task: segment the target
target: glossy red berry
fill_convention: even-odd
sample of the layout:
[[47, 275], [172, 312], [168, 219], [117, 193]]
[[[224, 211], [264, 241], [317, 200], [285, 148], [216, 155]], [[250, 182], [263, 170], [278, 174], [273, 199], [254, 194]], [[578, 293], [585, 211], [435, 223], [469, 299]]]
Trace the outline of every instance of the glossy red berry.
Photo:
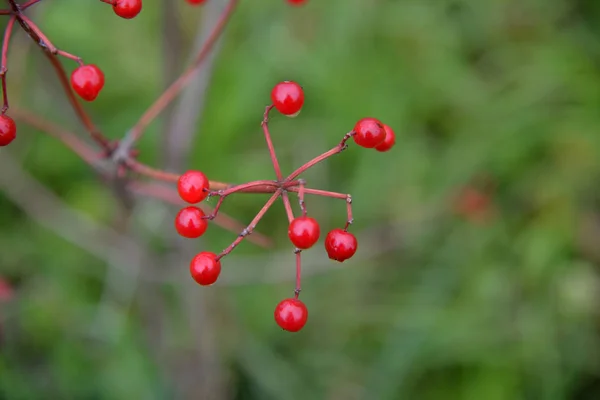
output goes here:
[[352, 234], [337, 227], [328, 233], [325, 240], [325, 248], [330, 259], [342, 262], [352, 257], [356, 253], [358, 244], [356, 237]]
[[74, 70], [71, 75], [71, 84], [76, 93], [83, 99], [87, 101], [94, 101], [104, 86], [104, 73], [95, 65], [90, 65], [82, 65]]
[[390, 150], [395, 144], [395, 133], [392, 128], [385, 124], [384, 125], [384, 129], [386, 134], [385, 137], [384, 141], [375, 147], [376, 150], [382, 152], [386, 152]]
[[292, 5], [297, 6], [305, 4], [308, 1], [304, 0], [287, 0], [288, 3]]
[[116, 0], [113, 6], [113, 11], [114, 9], [115, 14], [122, 18], [127, 19], [131, 19], [137, 16], [141, 12], [142, 6], [142, 0]]
[[205, 0], [186, 0], [189, 4], [194, 5], [200, 5], [205, 3], [207, 1]]
[[190, 272], [193, 279], [199, 284], [205, 286], [210, 285], [216, 282], [221, 272], [221, 265], [220, 261], [216, 259], [217, 255], [211, 252], [201, 252], [192, 259], [190, 266]]
[[310, 217], [296, 217], [290, 224], [288, 230], [288, 235], [292, 243], [299, 249], [308, 249], [314, 245], [318, 240], [320, 236], [320, 227], [317, 221]]
[[276, 323], [283, 329], [290, 332], [297, 332], [303, 328], [307, 321], [308, 315], [308, 311], [306, 305], [300, 300], [294, 298], [290, 298], [282, 301], [277, 305], [274, 314]]
[[0, 147], [6, 146], [12, 142], [16, 137], [16, 125], [13, 119], [6, 115], [0, 115]]
[[272, 90], [271, 97], [274, 107], [282, 114], [292, 117], [296, 116], [300, 111], [304, 103], [304, 93], [302, 87], [295, 82], [289, 81], [285, 81], [277, 84]]
[[183, 200], [189, 203], [194, 204], [202, 201], [209, 195], [209, 181], [205, 174], [200, 171], [190, 170], [179, 177], [178, 184], [178, 193]]
[[208, 225], [207, 220], [202, 218], [206, 215], [201, 209], [193, 206], [189, 206], [180, 210], [176, 216], [175, 221], [175, 226], [178, 233], [185, 238], [197, 238], [203, 235], [207, 229]]
[[383, 124], [378, 120], [374, 118], [363, 118], [357, 122], [354, 128], [355, 134], [353, 137], [355, 142], [360, 146], [367, 148], [373, 148], [385, 141], [386, 132]]

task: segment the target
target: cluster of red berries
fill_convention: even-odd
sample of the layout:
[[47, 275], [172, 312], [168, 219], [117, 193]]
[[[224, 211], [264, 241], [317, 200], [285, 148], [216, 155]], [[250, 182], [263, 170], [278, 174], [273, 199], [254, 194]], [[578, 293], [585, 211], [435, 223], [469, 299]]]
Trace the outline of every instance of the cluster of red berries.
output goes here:
[[[291, 216], [288, 228], [288, 237], [296, 249], [297, 254], [314, 246], [322, 235], [319, 223], [313, 218], [307, 216], [304, 200], [304, 192], [330, 197], [346, 199], [348, 206], [348, 220], [345, 227], [331, 230], [325, 237], [324, 246], [329, 258], [341, 263], [353, 257], [357, 250], [358, 244], [356, 237], [347, 230], [352, 221], [351, 199], [349, 195], [304, 188], [304, 182], [297, 181], [294, 187], [297, 191], [303, 216], [295, 217]], [[182, 208], [175, 217], [175, 228], [180, 235], [186, 238], [198, 238], [206, 232], [209, 220], [213, 219], [223, 199], [227, 195], [238, 191], [235, 186], [224, 192], [211, 192], [209, 179], [201, 171], [191, 170], [180, 176], [177, 187], [179, 195], [184, 201], [193, 205]], [[352, 137], [357, 144], [366, 148], [374, 148], [382, 153], [389, 150], [395, 145], [395, 133], [390, 127], [373, 118], [364, 118], [357, 122], [352, 132], [347, 134], [343, 142], [336, 148], [315, 159], [321, 160], [344, 149], [346, 140]], [[231, 251], [243, 237], [249, 234], [266, 210], [264, 207], [251, 224], [230, 247], [219, 254], [203, 251], [198, 254], [191, 260], [189, 268], [192, 278], [201, 286], [211, 285], [217, 281], [221, 271], [221, 259]], [[267, 107], [263, 124], [269, 143], [271, 139], [266, 126], [268, 111], [272, 108], [289, 117], [296, 117], [300, 112], [304, 103], [304, 92], [301, 86], [295, 82], [286, 81], [277, 84], [271, 91], [272, 106]], [[296, 297], [282, 300], [276, 307], [274, 315], [276, 323], [286, 331], [296, 332], [303, 328], [307, 320], [308, 312], [305, 304], [298, 299], [300, 288], [297, 280]], [[309, 162], [286, 179], [280, 178], [276, 181], [268, 181], [273, 187], [284, 191], [291, 184], [290, 180], [317, 162]], [[221, 196], [213, 214], [207, 215], [198, 207], [194, 205], [213, 195]], [[249, 183], [237, 187], [249, 187]], [[275, 161], [274, 150], [270, 150]]]

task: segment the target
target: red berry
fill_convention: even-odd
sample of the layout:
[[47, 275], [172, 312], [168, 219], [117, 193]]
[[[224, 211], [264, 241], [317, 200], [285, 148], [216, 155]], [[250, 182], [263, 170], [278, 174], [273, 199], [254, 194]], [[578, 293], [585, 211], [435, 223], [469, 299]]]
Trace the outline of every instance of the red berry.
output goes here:
[[386, 135], [384, 141], [375, 147], [376, 150], [382, 152], [386, 152], [388, 151], [394, 146], [395, 142], [395, 134], [392, 128], [385, 124], [384, 123], [384, 128]]
[[217, 255], [211, 252], [201, 252], [192, 259], [190, 266], [190, 272], [193, 279], [199, 284], [205, 286], [210, 285], [216, 282], [221, 272], [221, 265], [220, 261], [216, 259]]
[[113, 6], [114, 13], [121, 17], [127, 19], [131, 19], [137, 16], [140, 12], [142, 8], [142, 0], [116, 0]]
[[193, 206], [189, 206], [180, 210], [176, 216], [175, 221], [175, 226], [178, 233], [185, 238], [198, 238], [204, 234], [208, 226], [207, 220], [202, 218], [206, 215], [201, 209]]
[[189, 4], [194, 5], [198, 5], [202, 4], [206, 2], [206, 0], [186, 0]]
[[357, 122], [354, 128], [355, 134], [353, 137], [355, 142], [360, 146], [367, 148], [373, 148], [385, 141], [386, 132], [383, 124], [378, 120], [374, 118], [363, 118]]
[[0, 115], [0, 147], [6, 146], [12, 142], [16, 137], [16, 125], [13, 119], [6, 115]]
[[191, 170], [180, 176], [178, 183], [178, 193], [183, 200], [189, 203], [194, 204], [202, 201], [209, 195], [209, 181], [205, 174], [199, 171]]
[[300, 111], [304, 102], [304, 92], [300, 85], [291, 81], [285, 81], [277, 84], [272, 90], [271, 97], [274, 107], [282, 114], [292, 117], [296, 116]]
[[275, 310], [274, 315], [276, 323], [283, 329], [290, 332], [297, 332], [303, 328], [307, 321], [308, 315], [308, 311], [306, 305], [300, 300], [294, 298], [290, 298], [282, 301], [278, 304]]
[[325, 248], [330, 259], [342, 262], [352, 257], [356, 253], [358, 244], [355, 236], [348, 232], [338, 228], [336, 228], [328, 233], [325, 240]]
[[291, 241], [297, 248], [305, 250], [313, 246], [318, 240], [320, 236], [320, 227], [317, 221], [310, 217], [297, 217], [289, 224], [288, 234]]
[[87, 101], [91, 101], [95, 100], [104, 85], [104, 73], [95, 65], [82, 65], [74, 70], [71, 75], [71, 84], [76, 93], [82, 98]]
[[288, 3], [292, 5], [298, 6], [303, 4], [306, 3], [306, 0], [287, 0]]

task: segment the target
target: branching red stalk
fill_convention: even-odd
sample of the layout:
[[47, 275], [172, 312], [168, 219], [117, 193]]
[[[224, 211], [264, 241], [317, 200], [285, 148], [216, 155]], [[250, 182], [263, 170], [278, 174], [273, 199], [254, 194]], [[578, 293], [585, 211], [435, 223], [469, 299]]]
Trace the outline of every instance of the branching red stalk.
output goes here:
[[266, 107], [263, 117], [263, 120], [261, 124], [264, 134], [268, 149], [275, 172], [277, 178], [280, 182], [283, 177], [281, 171], [279, 163], [277, 158], [268, 127], [269, 112], [273, 109], [274, 105], [271, 105]]
[[258, 223], [282, 193], [284, 189], [278, 189], [269, 199], [266, 203], [250, 223], [239, 235], [237, 239], [233, 242], [216, 257], [216, 260], [219, 260], [227, 255], [249, 235], [252, 234]]

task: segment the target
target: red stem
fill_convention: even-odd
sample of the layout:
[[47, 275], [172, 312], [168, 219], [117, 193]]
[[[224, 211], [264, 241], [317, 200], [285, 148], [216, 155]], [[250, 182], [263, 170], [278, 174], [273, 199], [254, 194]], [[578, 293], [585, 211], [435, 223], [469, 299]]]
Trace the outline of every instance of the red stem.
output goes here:
[[121, 142], [119, 153], [126, 154], [128, 150], [143, 134], [145, 128], [169, 105], [194, 77], [200, 66], [211, 50], [227, 24], [237, 5], [239, 0], [229, 0], [229, 2], [223, 11], [209, 36], [192, 63], [174, 83], [156, 100], [131, 129], [126, 136]]
[[280, 188], [272, 195], [262, 208], [257, 214], [247, 227], [240, 233], [237, 239], [233, 242], [216, 257], [217, 261], [229, 254], [240, 243], [249, 235], [252, 234], [258, 223], [282, 193], [283, 189]]
[[300, 198], [302, 199], [304, 194], [310, 194], [319, 196], [326, 197], [341, 199], [346, 200], [347, 206], [347, 220], [343, 231], [347, 231], [350, 225], [354, 222], [353, 218], [352, 205], [352, 198], [350, 194], [346, 194], [335, 192], [313, 189], [305, 188], [301, 186], [295, 187], [290, 187], [289, 191], [293, 192], [297, 192]]
[[17, 18], [21, 19], [29, 28], [31, 32], [33, 32], [39, 39], [38, 45], [45, 47], [47, 52], [49, 52], [54, 55], [57, 54], [57, 49], [47, 37], [43, 33], [37, 25], [31, 20], [23, 14], [19, 14]]
[[277, 178], [280, 182], [283, 178], [280, 167], [272, 141], [270, 133], [268, 127], [268, 117], [270, 110], [275, 106], [270, 105], [266, 107], [263, 117], [263, 120], [261, 124], [264, 134], [268, 149], [275, 172]]
[[3, 101], [2, 114], [3, 115], [5, 114], [9, 107], [7, 87], [6, 81], [7, 67], [7, 59], [8, 47], [16, 18], [15, 16], [12, 16], [7, 24], [4, 36], [2, 47], [1, 59], [0, 74], [1, 80]]
[[41, 1], [42, 0], [29, 0], [21, 5], [21, 9], [24, 10], [25, 10], [31, 6], [36, 4], [37, 3]]
[[57, 55], [64, 57], [68, 59], [74, 60], [76, 62], [81, 66], [83, 66], [84, 65], [83, 60], [79, 57], [64, 51], [60, 50], [57, 49], [56, 52]]
[[326, 159], [336, 154], [340, 153], [347, 148], [346, 142], [356, 133], [352, 132], [347, 133], [339, 144], [330, 150], [315, 158], [309, 161], [299, 168], [290, 174], [285, 180], [285, 182], [292, 180], [313, 166]]

